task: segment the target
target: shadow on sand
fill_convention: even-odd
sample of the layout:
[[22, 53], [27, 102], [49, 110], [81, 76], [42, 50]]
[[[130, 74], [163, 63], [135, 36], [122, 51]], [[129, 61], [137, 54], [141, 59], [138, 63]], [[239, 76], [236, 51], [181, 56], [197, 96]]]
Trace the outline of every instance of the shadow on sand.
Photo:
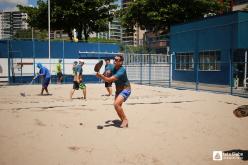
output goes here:
[[114, 120], [109, 120], [105, 121], [105, 123], [104, 127], [109, 127], [114, 126], [112, 127], [122, 128], [120, 127], [122, 122], [123, 121], [116, 119]]

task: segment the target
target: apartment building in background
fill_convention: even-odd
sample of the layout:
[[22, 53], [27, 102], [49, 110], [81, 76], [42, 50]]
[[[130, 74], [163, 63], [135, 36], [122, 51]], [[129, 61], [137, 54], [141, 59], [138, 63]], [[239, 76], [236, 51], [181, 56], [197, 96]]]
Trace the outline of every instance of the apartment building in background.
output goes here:
[[[108, 23], [108, 31], [104, 32], [96, 33], [91, 34], [90, 37], [104, 38], [107, 39], [115, 40], [121, 42], [122, 40], [122, 30], [120, 20], [116, 17], [114, 17], [112, 21]], [[120, 10], [121, 6], [121, 0], [117, 0], [119, 1], [115, 1], [114, 4], [117, 5], [117, 10]], [[114, 12], [116, 11], [111, 11]]]
[[25, 21], [26, 18], [27, 20], [27, 15], [28, 14], [17, 11], [11, 11], [7, 12], [0, 12], [0, 39], [8, 39], [12, 38], [16, 31], [19, 30], [26, 29], [28, 28], [28, 24]]
[[232, 3], [232, 11], [243, 10], [248, 7], [248, 0], [233, 0]]
[[[92, 34], [91, 37], [95, 37], [100, 38], [110, 39], [118, 41], [126, 45], [133, 45], [131, 46], [143, 45], [143, 38], [145, 31], [146, 30], [141, 30], [140, 28], [135, 26], [135, 28], [134, 26], [135, 32], [130, 32], [126, 31], [126, 29], [121, 26], [121, 23], [119, 19], [119, 18], [114, 17], [113, 21], [109, 22], [108, 26], [108, 30], [107, 32], [103, 32], [96, 34]], [[115, 3], [119, 6], [118, 7], [117, 10], [127, 7], [129, 1], [130, 2], [133, 0], [120, 0]]]
[[113, 21], [108, 23], [108, 30], [107, 32], [103, 32], [96, 34], [95, 33], [95, 37], [100, 38], [110, 39], [115, 40], [121, 42], [122, 40], [122, 30], [120, 22], [118, 19], [119, 18], [114, 18]]
[[[132, 45], [134, 46], [143, 45], [143, 40], [145, 32], [145, 30], [142, 30], [139, 26], [135, 26], [134, 29], [136, 31], [132, 32], [125, 31], [127, 30], [124, 28], [122, 28], [122, 43], [126, 44], [127, 45]], [[129, 5], [127, 4], [131, 2], [134, 0], [122, 0], [122, 8], [125, 8]]]

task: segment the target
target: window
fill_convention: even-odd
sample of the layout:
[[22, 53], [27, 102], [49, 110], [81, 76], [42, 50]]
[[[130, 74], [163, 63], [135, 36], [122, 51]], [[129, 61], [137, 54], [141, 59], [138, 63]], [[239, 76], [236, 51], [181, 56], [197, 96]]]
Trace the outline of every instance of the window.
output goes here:
[[203, 51], [199, 53], [200, 69], [202, 71], [220, 71], [220, 51]]
[[189, 71], [193, 70], [194, 66], [193, 53], [176, 53], [176, 70], [189, 70]]

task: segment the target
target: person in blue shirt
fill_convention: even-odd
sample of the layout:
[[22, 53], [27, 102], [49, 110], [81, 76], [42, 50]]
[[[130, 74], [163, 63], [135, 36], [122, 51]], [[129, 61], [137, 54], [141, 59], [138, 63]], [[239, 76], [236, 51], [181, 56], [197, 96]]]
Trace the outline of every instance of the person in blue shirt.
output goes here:
[[43, 95], [44, 89], [48, 95], [49, 94], [48, 89], [49, 84], [50, 82], [51, 76], [49, 71], [46, 67], [42, 66], [42, 65], [41, 63], [37, 63], [37, 67], [40, 69], [38, 75], [33, 79], [39, 78], [37, 77], [41, 78], [42, 84], [41, 95]]
[[[105, 70], [103, 75], [107, 77], [111, 77], [112, 75], [111, 70], [113, 70], [114, 66], [114, 65], [110, 63], [110, 59], [108, 58], [106, 58], [105, 61], [106, 65], [105, 63]], [[111, 96], [112, 94], [112, 82], [105, 82], [105, 87], [107, 90], [108, 94], [105, 96]]]
[[96, 73], [96, 75], [99, 79], [100, 78], [106, 82], [115, 82], [116, 90], [115, 100], [114, 103], [114, 107], [118, 115], [122, 122], [120, 126], [122, 128], [128, 127], [128, 120], [123, 110], [122, 106], [123, 102], [125, 102], [130, 95], [131, 93], [131, 86], [126, 73], [126, 69], [122, 66], [123, 64], [124, 59], [122, 55], [116, 55], [114, 59], [114, 66], [112, 70], [111, 71], [112, 75], [111, 77], [107, 77], [102, 74], [98, 73]]
[[79, 90], [80, 88], [83, 92], [83, 99], [87, 100], [86, 99], [86, 86], [84, 82], [83, 81], [83, 70], [82, 68], [84, 64], [84, 61], [82, 60], [80, 60], [78, 65], [74, 66], [73, 69], [74, 78], [73, 81], [73, 88], [70, 94], [70, 96], [71, 100], [73, 95], [75, 91], [75, 90]]

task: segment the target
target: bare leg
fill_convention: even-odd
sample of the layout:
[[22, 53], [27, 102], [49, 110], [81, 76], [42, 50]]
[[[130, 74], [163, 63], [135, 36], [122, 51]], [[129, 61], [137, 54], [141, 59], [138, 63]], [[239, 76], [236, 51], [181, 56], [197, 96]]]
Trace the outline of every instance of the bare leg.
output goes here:
[[119, 95], [115, 98], [114, 105], [115, 109], [118, 115], [122, 121], [121, 128], [128, 127], [128, 121], [126, 116], [123, 110], [122, 105], [124, 101], [124, 98], [120, 95]]
[[75, 91], [75, 89], [72, 89], [70, 93], [70, 99], [72, 99], [72, 97]]
[[41, 94], [42, 96], [45, 88], [42, 87], [41, 92]]
[[[121, 122], [123, 120], [121, 114], [120, 115], [119, 111], [116, 110], [117, 113], [119, 118], [120, 118]], [[116, 95], [115, 98], [113, 105], [114, 103], [114, 108], [115, 106], [117, 97]], [[122, 104], [121, 103], [121, 105], [122, 105]], [[117, 108], [115, 108], [115, 109], [116, 109]]]
[[112, 94], [112, 87], [109, 87], [109, 91], [111, 91], [109, 93], [111, 97]]
[[47, 94], [49, 94], [47, 86], [46, 88], [44, 88]]
[[108, 91], [108, 95], [111, 96], [112, 94], [112, 87], [106, 87], [107, 91]]
[[86, 99], [86, 86], [83, 90], [82, 88], [83, 92], [84, 99]]

